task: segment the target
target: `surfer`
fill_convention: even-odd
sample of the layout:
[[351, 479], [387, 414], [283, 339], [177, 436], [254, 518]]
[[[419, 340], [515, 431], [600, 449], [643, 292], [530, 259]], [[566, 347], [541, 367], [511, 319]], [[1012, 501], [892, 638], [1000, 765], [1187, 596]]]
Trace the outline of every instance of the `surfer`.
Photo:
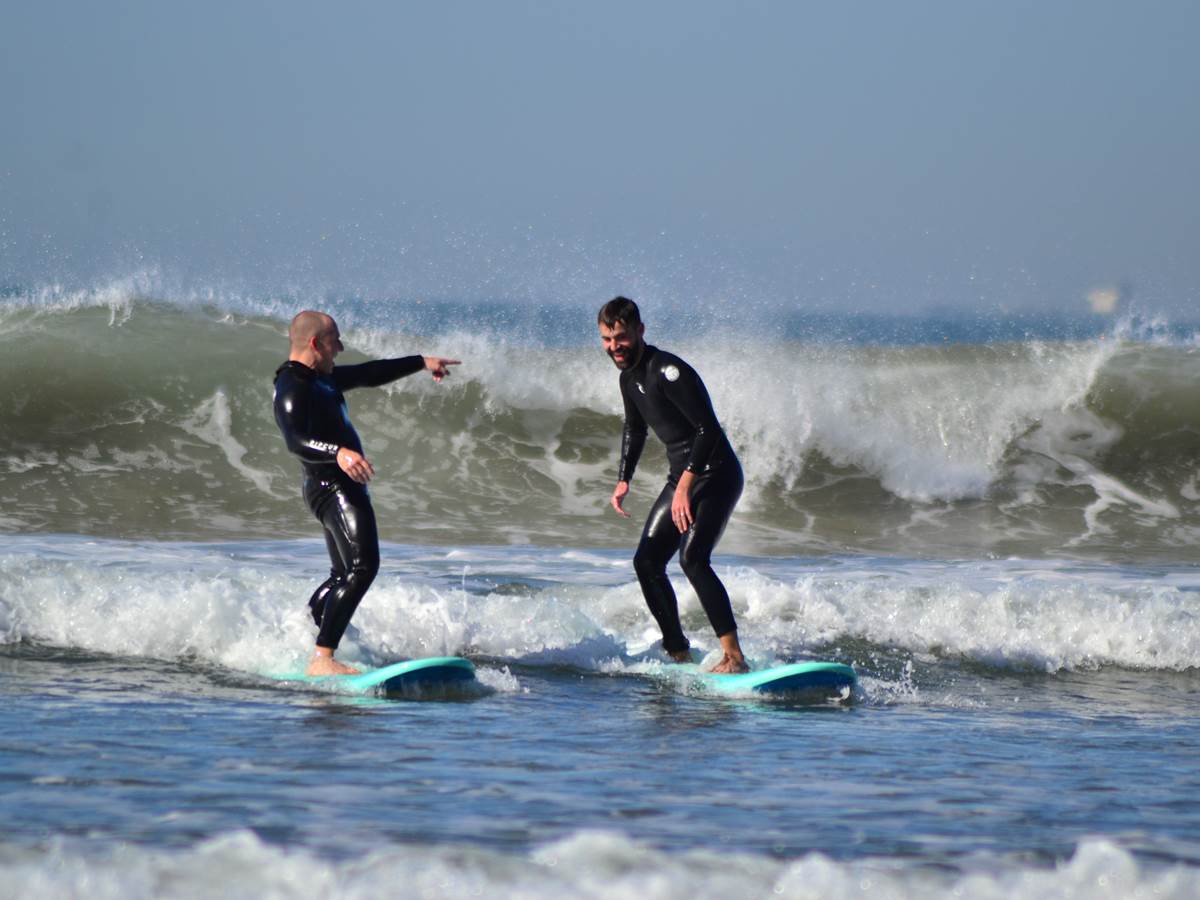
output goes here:
[[648, 515], [633, 562], [646, 602], [662, 631], [664, 651], [676, 662], [690, 661], [689, 643], [682, 630], [676, 597], [666, 573], [666, 565], [678, 549], [682, 569], [695, 590], [721, 645], [723, 657], [712, 670], [718, 674], [748, 671], [738, 639], [737, 628], [726, 589], [711, 567], [711, 554], [743, 489], [743, 474], [737, 458], [716, 417], [708, 394], [698, 374], [681, 358], [646, 343], [639, 309], [633, 301], [620, 295], [601, 307], [597, 320], [603, 347], [619, 370], [625, 416], [617, 483], [609, 502], [618, 514], [630, 518], [622, 506], [645, 443], [648, 426], [665, 445], [670, 465], [667, 482]]
[[321, 524], [332, 565], [330, 576], [314, 593], [308, 603], [319, 630], [315, 650], [307, 671], [309, 675], [355, 674], [359, 671], [334, 659], [335, 652], [357, 606], [379, 570], [379, 548], [375, 517], [366, 485], [374, 474], [373, 464], [364, 456], [361, 441], [349, 418], [343, 391], [358, 387], [383, 385], [424, 369], [439, 383], [459, 361], [420, 355], [335, 367], [334, 358], [344, 349], [337, 324], [331, 316], [314, 310], [297, 313], [289, 326], [290, 357], [275, 372], [274, 415], [289, 450], [300, 458], [303, 475], [303, 497]]

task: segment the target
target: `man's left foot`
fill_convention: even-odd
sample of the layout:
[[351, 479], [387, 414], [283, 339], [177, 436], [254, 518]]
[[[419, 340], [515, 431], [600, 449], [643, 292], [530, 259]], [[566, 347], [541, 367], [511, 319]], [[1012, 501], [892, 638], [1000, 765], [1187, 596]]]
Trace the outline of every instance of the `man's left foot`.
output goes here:
[[742, 657], [735, 658], [726, 653], [722, 659], [709, 671], [715, 674], [735, 674], [744, 673], [750, 671], [749, 667]]

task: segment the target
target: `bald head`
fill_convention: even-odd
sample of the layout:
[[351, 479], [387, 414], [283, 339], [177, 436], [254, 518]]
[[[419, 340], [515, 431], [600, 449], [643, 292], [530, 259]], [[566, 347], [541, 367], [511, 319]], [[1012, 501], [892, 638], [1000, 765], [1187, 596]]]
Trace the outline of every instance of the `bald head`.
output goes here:
[[324, 313], [310, 310], [305, 310], [296, 315], [290, 324], [289, 331], [290, 351], [288, 359], [299, 362], [326, 374], [332, 372], [336, 355], [343, 349], [338, 327], [333, 318]]
[[297, 314], [293, 319], [290, 325], [288, 334], [292, 353], [301, 352], [310, 347], [312, 339], [320, 337], [331, 329], [337, 327], [333, 319], [327, 314], [311, 310], [306, 310]]

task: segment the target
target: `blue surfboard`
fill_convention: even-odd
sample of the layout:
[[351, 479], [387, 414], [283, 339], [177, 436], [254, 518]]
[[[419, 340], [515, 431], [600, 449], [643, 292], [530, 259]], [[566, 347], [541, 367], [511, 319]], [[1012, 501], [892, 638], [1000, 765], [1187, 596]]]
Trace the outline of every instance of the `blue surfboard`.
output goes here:
[[834, 662], [812, 661], [786, 664], [744, 673], [730, 674], [718, 674], [706, 671], [693, 663], [670, 667], [698, 680], [706, 687], [723, 693], [740, 694], [797, 695], [838, 697], [853, 688], [857, 680], [856, 673], [850, 666]]
[[279, 680], [296, 681], [329, 686], [340, 692], [399, 694], [475, 682], [475, 668], [469, 660], [458, 657], [430, 657], [394, 663], [377, 669], [366, 670], [356, 675], [311, 676], [303, 673], [277, 674], [270, 676]]

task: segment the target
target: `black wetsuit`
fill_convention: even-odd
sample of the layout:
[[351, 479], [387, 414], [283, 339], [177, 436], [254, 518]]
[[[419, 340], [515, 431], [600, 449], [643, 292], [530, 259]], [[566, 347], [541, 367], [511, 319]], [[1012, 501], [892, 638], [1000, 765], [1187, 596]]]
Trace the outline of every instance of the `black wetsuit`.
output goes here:
[[362, 453], [362, 443], [349, 419], [343, 391], [362, 386], [379, 386], [419, 371], [424, 367], [423, 356], [413, 356], [337, 367], [327, 376], [299, 362], [287, 361], [275, 373], [274, 416], [290, 451], [301, 459], [303, 474], [303, 495], [313, 513], [322, 524], [332, 565], [330, 577], [315, 591], [309, 603], [319, 630], [317, 646], [336, 649], [354, 612], [379, 570], [379, 549], [375, 517], [366, 486], [351, 479], [336, 463], [337, 451], [343, 447]]
[[[630, 482], [650, 428], [666, 446], [670, 468], [667, 483], [649, 512], [633, 564], [649, 607], [663, 632], [663, 647], [670, 652], [685, 650], [689, 645], [681, 626], [675, 594], [666, 573], [666, 564], [678, 549], [681, 566], [693, 587], [718, 637], [737, 630], [727, 591], [712, 569], [711, 554], [744, 487], [741, 466], [716, 417], [708, 394], [698, 374], [679, 357], [646, 344], [639, 362], [619, 375], [625, 415], [618, 481]], [[694, 524], [681, 536], [671, 517], [671, 504], [678, 480], [685, 470], [696, 473], [690, 495]]]

